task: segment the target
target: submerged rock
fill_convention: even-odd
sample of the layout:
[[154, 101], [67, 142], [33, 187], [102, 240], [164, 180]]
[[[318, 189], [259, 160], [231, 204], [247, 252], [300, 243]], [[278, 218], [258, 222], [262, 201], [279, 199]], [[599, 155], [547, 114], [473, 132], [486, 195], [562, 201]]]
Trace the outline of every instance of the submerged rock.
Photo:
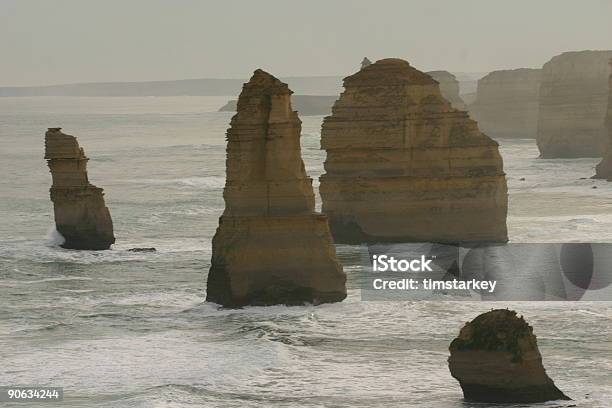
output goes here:
[[612, 180], [612, 58], [609, 62], [611, 72], [608, 80], [609, 90], [608, 104], [605, 124], [607, 131], [608, 149], [603, 159], [596, 167], [596, 174], [594, 178]]
[[136, 248], [131, 248], [126, 251], [130, 252], [156, 252], [156, 248], [152, 247], [138, 247]]
[[109, 210], [105, 205], [103, 190], [89, 183], [86, 166], [88, 159], [79, 145], [75, 137], [62, 133], [60, 128], [49, 128], [45, 136], [45, 154], [52, 177], [53, 183], [50, 191], [51, 199], [54, 205], [55, 222], [57, 231], [64, 237], [65, 241], [61, 246], [70, 249], [99, 250], [109, 249], [115, 241], [112, 221]]
[[227, 177], [224, 192], [225, 210], [219, 221], [219, 226], [213, 239], [213, 253], [207, 285], [207, 300], [226, 306], [319, 303], [340, 301], [346, 297], [345, 274], [337, 260], [326, 216], [314, 212], [314, 196], [311, 179], [307, 176], [301, 156], [300, 142], [301, 122], [291, 106], [291, 92], [287, 85], [264, 71], [258, 69], [243, 89], [238, 100], [237, 113], [232, 119], [227, 134]]
[[507, 186], [498, 144], [479, 131], [477, 125], [465, 112], [454, 109], [442, 96], [437, 82], [402, 59], [383, 59], [344, 79], [345, 90], [334, 105], [332, 115], [325, 118], [322, 127], [322, 148], [326, 150], [325, 172], [319, 180], [324, 213], [328, 215], [335, 242], [345, 243], [374, 242], [434, 242], [447, 243], [489, 241], [506, 241]]
[[608, 81], [609, 73], [608, 62], [612, 55], [612, 51], [581, 51], [577, 52], [567, 52], [554, 57], [543, 66], [539, 98], [539, 112], [537, 142], [542, 158], [602, 157], [607, 148], [607, 139], [604, 123], [608, 102]]
[[481, 130], [493, 138], [535, 138], [537, 133], [539, 102], [538, 98], [540, 85], [541, 69], [535, 69], [521, 68], [519, 69], [494, 71], [485, 76], [478, 81], [476, 100], [470, 107], [470, 114], [478, 123]]
[[463, 327], [458, 337], [453, 340], [450, 346], [449, 368], [452, 376], [458, 380], [463, 390], [465, 399], [473, 401], [493, 403], [533, 403], [554, 400], [570, 400], [565, 394], [559, 390], [548, 376], [542, 364], [542, 358], [538, 349], [536, 337], [533, 333], [533, 329], [522, 317], [518, 317], [515, 311], [497, 309], [480, 315]]
[[430, 71], [426, 73], [439, 83], [441, 95], [456, 109], [461, 110], [467, 110], [467, 106], [460, 95], [460, 91], [459, 82], [454, 75], [447, 71]]

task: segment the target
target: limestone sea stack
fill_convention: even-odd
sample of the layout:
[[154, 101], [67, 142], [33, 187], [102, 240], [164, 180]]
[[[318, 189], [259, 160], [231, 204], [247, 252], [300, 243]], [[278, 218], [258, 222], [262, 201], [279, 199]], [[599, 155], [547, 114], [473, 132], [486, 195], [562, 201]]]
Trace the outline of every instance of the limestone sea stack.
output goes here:
[[437, 82], [402, 59], [383, 59], [344, 79], [345, 90], [333, 106], [332, 115], [325, 118], [322, 125], [322, 148], [326, 150], [325, 173], [320, 177], [320, 189], [324, 214], [328, 215], [335, 242], [348, 243], [373, 242], [438, 242], [442, 243], [507, 241], [506, 215], [507, 211], [507, 186], [498, 144], [479, 131], [477, 125], [465, 112], [454, 109], [442, 96]]
[[116, 241], [113, 232], [113, 225], [109, 210], [105, 205], [103, 189], [89, 183], [87, 172], [87, 165], [88, 159], [74, 136], [68, 135], [61, 132], [61, 128], [49, 128], [45, 136], [45, 154], [52, 177], [52, 186], [50, 190], [51, 199], [54, 205], [55, 222], [57, 231], [64, 237], [65, 241], [61, 246], [70, 249], [95, 250], [106, 250]]
[[543, 66], [539, 98], [539, 114], [537, 142], [542, 158], [602, 157], [607, 147], [607, 139], [604, 124], [608, 101], [608, 81], [609, 73], [608, 62], [612, 56], [612, 51], [581, 51], [577, 52], [567, 52], [554, 57]]
[[226, 185], [224, 191], [225, 209], [212, 243], [212, 259], [207, 285], [207, 300], [228, 307], [240, 307], [246, 305], [256, 305], [320, 303], [340, 301], [346, 297], [345, 275], [337, 259], [326, 216], [314, 211], [315, 202], [312, 181], [306, 174], [301, 155], [300, 141], [301, 123], [291, 104], [291, 92], [286, 84], [262, 70], [256, 70], [249, 82], [244, 85], [237, 104], [237, 114], [233, 116], [227, 135]]
[[442, 96], [456, 109], [461, 110], [467, 110], [467, 106], [461, 97], [460, 92], [459, 82], [454, 75], [447, 71], [430, 71], [426, 73], [439, 83]]
[[452, 376], [460, 382], [466, 400], [490, 403], [534, 403], [555, 400], [570, 400], [567, 396], [557, 388], [544, 369], [533, 328], [513, 311], [498, 309], [480, 315], [466, 325], [461, 329], [458, 337], [453, 340], [450, 346], [449, 368]]
[[540, 85], [541, 70], [537, 69], [519, 68], [520, 69], [493, 71], [478, 81], [476, 100], [470, 107], [470, 114], [478, 123], [481, 130], [493, 138], [536, 138], [538, 117], [539, 102], [538, 98]]
[[607, 139], [608, 141], [608, 149], [603, 159], [596, 167], [596, 174], [593, 178], [612, 180], [612, 58], [609, 62], [611, 72], [608, 80], [609, 90], [608, 104], [605, 124], [608, 135]]

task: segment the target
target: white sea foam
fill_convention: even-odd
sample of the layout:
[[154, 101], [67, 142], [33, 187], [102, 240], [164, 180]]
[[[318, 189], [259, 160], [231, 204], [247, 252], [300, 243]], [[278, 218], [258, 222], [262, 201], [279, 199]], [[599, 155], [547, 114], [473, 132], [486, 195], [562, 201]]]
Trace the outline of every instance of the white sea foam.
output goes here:
[[185, 187], [212, 189], [224, 188], [225, 182], [225, 176], [205, 176], [203, 177], [193, 177], [173, 179], [146, 179], [130, 180], [130, 182], [153, 185], [155, 185]]
[[53, 226], [49, 228], [49, 229], [46, 236], [47, 244], [47, 246], [52, 247], [58, 247], [62, 245], [65, 241], [65, 239], [57, 230], [55, 226]]

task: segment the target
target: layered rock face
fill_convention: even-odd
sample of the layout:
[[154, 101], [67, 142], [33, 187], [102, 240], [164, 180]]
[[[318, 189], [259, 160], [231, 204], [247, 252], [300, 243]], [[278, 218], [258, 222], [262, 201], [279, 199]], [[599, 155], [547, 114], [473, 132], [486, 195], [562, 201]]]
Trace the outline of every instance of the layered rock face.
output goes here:
[[307, 176], [301, 156], [300, 141], [301, 123], [291, 105], [291, 92], [287, 85], [264, 71], [257, 70], [240, 94], [235, 115], [227, 132], [227, 175], [224, 197], [226, 206], [213, 241], [213, 253], [207, 285], [207, 300], [226, 306], [319, 303], [341, 301], [346, 296], [345, 275], [335, 256], [335, 251], [326, 216], [314, 212], [315, 202], [311, 179]]
[[541, 70], [535, 69], [519, 68], [521, 69], [494, 71], [482, 78], [478, 82], [476, 101], [469, 107], [470, 114], [478, 123], [481, 130], [493, 138], [535, 138], [537, 133], [538, 114], [539, 104], [538, 96], [539, 94]]
[[603, 159], [596, 167], [596, 174], [593, 178], [612, 180], [612, 58], [609, 62], [610, 67], [609, 88], [609, 92], [608, 105], [605, 124], [608, 134], [607, 141], [608, 139], [608, 149]]
[[66, 239], [62, 247], [70, 249], [102, 250], [107, 249], [115, 242], [112, 220], [108, 209], [105, 205], [103, 190], [89, 183], [86, 168], [88, 159], [79, 145], [75, 137], [62, 133], [60, 128], [49, 128], [45, 136], [45, 158], [51, 171], [53, 184], [50, 190], [51, 199], [54, 205], [56, 229]]
[[518, 317], [515, 311], [498, 309], [480, 315], [466, 325], [461, 329], [458, 337], [453, 340], [450, 346], [449, 368], [453, 377], [458, 380], [463, 390], [465, 399], [473, 401], [493, 403], [532, 403], [556, 400], [569, 400], [569, 398], [559, 390], [548, 376], [542, 364], [542, 358], [538, 349], [537, 340], [532, 328], [522, 317]]
[[604, 124], [608, 100], [608, 62], [612, 55], [612, 51], [581, 51], [579, 52], [568, 52], [554, 57], [543, 66], [541, 80], [537, 142], [542, 158], [602, 157], [607, 147], [607, 139]]
[[322, 127], [322, 148], [326, 150], [325, 173], [319, 180], [324, 213], [328, 215], [335, 242], [347, 243], [376, 242], [437, 242], [448, 243], [486, 241], [506, 241], [507, 186], [498, 144], [479, 131], [477, 125], [465, 112], [454, 109], [441, 95], [438, 83], [428, 75], [411, 67], [408, 62], [398, 59], [383, 59], [344, 79], [345, 90], [333, 107], [333, 114], [325, 118]]
[[441, 95], [456, 109], [461, 110], [467, 110], [467, 106], [460, 96], [460, 91], [459, 82], [454, 75], [447, 71], [430, 71], [426, 73], [439, 83]]

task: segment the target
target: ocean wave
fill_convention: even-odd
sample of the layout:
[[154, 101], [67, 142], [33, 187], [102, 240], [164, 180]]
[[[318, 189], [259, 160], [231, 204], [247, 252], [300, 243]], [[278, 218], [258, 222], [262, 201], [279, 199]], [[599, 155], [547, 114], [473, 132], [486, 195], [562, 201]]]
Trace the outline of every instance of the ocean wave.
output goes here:
[[147, 179], [129, 180], [129, 182], [141, 184], [182, 187], [200, 188], [209, 189], [219, 189], [224, 187], [225, 183], [225, 176], [205, 176], [203, 177], [193, 177], [173, 179]]

